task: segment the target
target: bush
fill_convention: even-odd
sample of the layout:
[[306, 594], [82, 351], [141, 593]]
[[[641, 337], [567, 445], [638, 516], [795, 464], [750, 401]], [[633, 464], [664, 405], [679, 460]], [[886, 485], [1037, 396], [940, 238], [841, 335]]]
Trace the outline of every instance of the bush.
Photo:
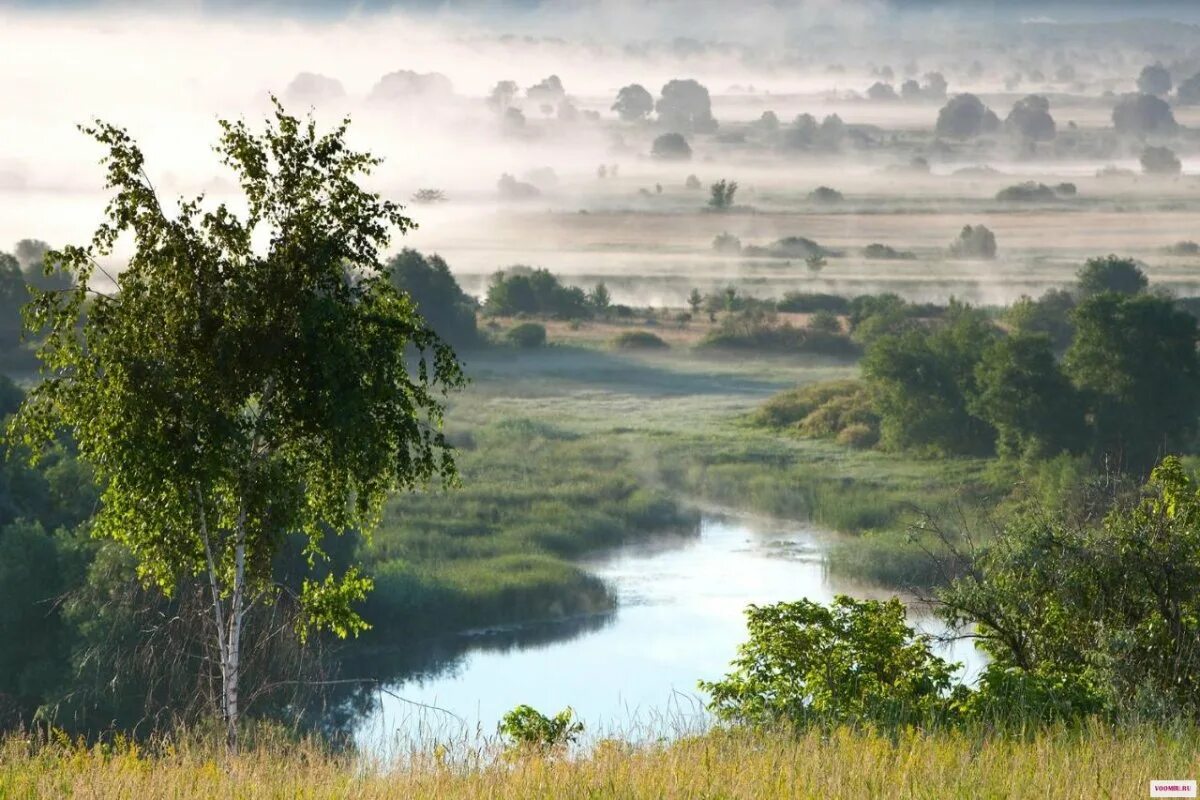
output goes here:
[[1165, 252], [1170, 255], [1179, 256], [1187, 256], [1200, 255], [1200, 244], [1193, 241], [1180, 241], [1165, 248]]
[[691, 160], [692, 150], [686, 139], [680, 133], [666, 133], [657, 137], [652, 144], [651, 154], [654, 158], [662, 160], [677, 160], [682, 161]]
[[879, 430], [863, 423], [856, 423], [847, 426], [838, 433], [836, 440], [837, 444], [857, 449], [868, 449], [874, 447], [879, 441]]
[[955, 666], [934, 654], [930, 637], [916, 632], [905, 623], [905, 607], [896, 597], [885, 602], [838, 596], [828, 608], [808, 600], [764, 606], [751, 605], [746, 611], [749, 638], [732, 664], [733, 669], [723, 680], [699, 684], [712, 697], [710, 707], [720, 720], [757, 725], [791, 724], [796, 726], [874, 723], [888, 725], [927, 724], [948, 717], [953, 709], [950, 693]]
[[845, 357], [855, 357], [859, 352], [859, 348], [848, 336], [805, 328], [797, 328], [787, 323], [779, 324], [773, 313], [756, 308], [749, 309], [726, 316], [716, 328], [708, 333], [701, 343], [703, 347], [754, 350], [765, 352], [790, 352]]
[[547, 334], [544, 326], [536, 323], [522, 323], [510, 329], [506, 335], [507, 340], [518, 347], [531, 349], [544, 346], [547, 339]]
[[[879, 439], [879, 418], [872, 408], [865, 384], [858, 380], [837, 380], [811, 384], [782, 392], [772, 397], [755, 412], [751, 419], [755, 424], [778, 428], [790, 427], [800, 435], [811, 438], [836, 438], [840, 443], [856, 447], [872, 447]], [[856, 430], [846, 434], [843, 441], [843, 433], [852, 428]]]
[[1166, 147], [1147, 147], [1140, 156], [1140, 162], [1143, 172], [1148, 175], [1179, 176], [1182, 171], [1182, 164], [1180, 160], [1172, 150]]
[[742, 246], [739, 238], [726, 232], [723, 232], [714, 238], [712, 245], [713, 250], [719, 253], [726, 254], [737, 254], [741, 252]]
[[825, 186], [819, 186], [808, 194], [808, 199], [813, 202], [823, 204], [830, 204], [842, 201], [844, 197], [842, 193], [832, 188]]
[[489, 285], [484, 305], [485, 312], [492, 315], [534, 314], [551, 316], [560, 319], [586, 319], [591, 317], [595, 307], [582, 288], [563, 286], [557, 277], [545, 269], [533, 269], [520, 265], [494, 273]]
[[505, 714], [499, 726], [500, 733], [517, 747], [547, 751], [565, 747], [577, 740], [583, 730], [583, 724], [573, 720], [575, 712], [568, 707], [551, 718], [545, 716], [528, 705], [520, 705]]
[[653, 333], [646, 331], [628, 331], [622, 333], [613, 339], [613, 346], [622, 349], [665, 349], [670, 346], [661, 338]]
[[873, 243], [866, 246], [863, 251], [863, 256], [870, 259], [887, 260], [915, 260], [916, 254], [908, 251], [899, 251], [887, 245], [879, 243]]
[[828, 294], [797, 292], [788, 292], [776, 304], [776, 309], [781, 312], [800, 313], [814, 313], [820, 311], [827, 311], [834, 314], [844, 315], [850, 312], [850, 300], [841, 296]]
[[808, 328], [813, 331], [817, 332], [833, 334], [840, 334], [842, 331], [842, 326], [838, 316], [826, 310], [822, 310], [813, 314], [808, 321]]
[[983, 225], [972, 226], [967, 224], [960, 232], [958, 237], [949, 247], [950, 254], [956, 258], [977, 259], [991, 260], [995, 257], [997, 250], [995, 235]]
[[826, 249], [814, 241], [802, 236], [783, 237], [767, 247], [755, 246], [746, 247], [743, 251], [745, 255], [793, 259], [807, 259], [813, 257], [828, 257], [842, 255], [838, 252]]
[[1003, 202], [1050, 202], [1057, 199], [1058, 195], [1054, 189], [1044, 184], [1032, 181], [1028, 181], [1005, 188], [996, 194], [996, 200]]

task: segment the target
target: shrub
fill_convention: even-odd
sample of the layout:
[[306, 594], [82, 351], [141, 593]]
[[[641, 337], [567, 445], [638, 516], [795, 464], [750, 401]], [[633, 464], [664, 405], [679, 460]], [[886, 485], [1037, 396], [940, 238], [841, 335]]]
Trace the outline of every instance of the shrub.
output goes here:
[[505, 714], [499, 726], [500, 733], [514, 745], [521, 748], [529, 748], [544, 751], [562, 748], [576, 741], [583, 730], [583, 724], [574, 720], [574, 711], [568, 707], [551, 718], [545, 716], [528, 705], [520, 705]]
[[1193, 241], [1180, 241], [1165, 248], [1165, 252], [1170, 255], [1181, 256], [1190, 256], [1200, 254], [1200, 244]]
[[957, 239], [950, 244], [949, 251], [951, 255], [958, 258], [977, 259], [994, 259], [997, 249], [995, 236], [989, 229], [982, 225], [971, 226], [967, 225], [961, 230]]
[[692, 150], [686, 139], [680, 133], [666, 133], [657, 137], [652, 144], [651, 154], [654, 158], [662, 160], [689, 160], [692, 156]]
[[852, 357], [858, 354], [859, 348], [848, 336], [792, 326], [787, 323], [779, 324], [773, 313], [764, 311], [759, 308], [748, 308], [747, 310], [726, 316], [716, 328], [708, 333], [701, 343], [704, 347], [735, 349], [747, 349], [768, 352], [788, 352], [826, 355], [838, 357]]
[[1005, 188], [996, 194], [996, 200], [1003, 202], [1049, 202], [1057, 199], [1058, 195], [1054, 189], [1044, 184], [1032, 181], [1028, 181]]
[[823, 204], [830, 204], [842, 201], [844, 197], [842, 193], [832, 188], [825, 186], [819, 186], [808, 194], [808, 199], [813, 202]]
[[836, 440], [838, 444], [856, 449], [868, 449], [874, 447], [879, 441], [879, 430], [863, 423], [856, 423], [847, 426], [838, 433]]
[[887, 260], [912, 260], [917, 257], [914, 253], [907, 251], [899, 251], [887, 245], [879, 243], [872, 243], [865, 247], [863, 251], [863, 256], [870, 259]]
[[562, 285], [558, 278], [546, 269], [533, 269], [520, 265], [496, 272], [489, 283], [484, 306], [485, 313], [496, 315], [534, 314], [552, 316], [559, 319], [586, 319], [592, 315], [595, 308], [582, 288]]
[[838, 316], [826, 310], [822, 310], [813, 314], [810, 318], [807, 326], [810, 330], [825, 333], [838, 334], [842, 332], [842, 326]]
[[814, 313], [820, 311], [827, 311], [834, 314], [843, 315], [848, 313], [850, 309], [850, 300], [841, 296], [828, 294], [797, 292], [788, 292], [776, 304], [777, 310], [782, 312], [803, 313]]
[[1178, 176], [1182, 171], [1182, 164], [1180, 160], [1172, 150], [1166, 147], [1147, 147], [1140, 156], [1140, 162], [1143, 172], [1148, 175]]
[[699, 683], [712, 696], [710, 707], [721, 720], [759, 725], [787, 723], [797, 726], [872, 723], [896, 725], [929, 723], [949, 716], [952, 709], [950, 693], [955, 666], [934, 654], [930, 637], [916, 632], [905, 623], [905, 607], [896, 597], [885, 602], [838, 596], [829, 607], [807, 600], [763, 606], [751, 605], [746, 611], [749, 640], [740, 646], [731, 672], [721, 681]]
[[864, 383], [858, 380], [836, 380], [811, 384], [782, 392], [772, 397], [757, 410], [751, 418], [755, 424], [778, 428], [791, 427], [803, 436], [814, 438], [838, 437], [847, 429], [853, 427], [865, 428], [869, 433], [846, 434], [848, 438], [860, 441], [878, 438], [879, 420], [872, 408]]
[[531, 349], [544, 346], [547, 339], [546, 329], [543, 325], [529, 322], [517, 325], [509, 330], [506, 335], [507, 340], [518, 347]]
[[726, 254], [736, 254], [741, 252], [742, 246], [739, 238], [726, 232], [723, 232], [714, 238], [712, 245], [713, 250], [719, 253]]
[[653, 333], [646, 331], [628, 331], [622, 333], [613, 339], [613, 346], [622, 349], [664, 349], [670, 347], [663, 339]]

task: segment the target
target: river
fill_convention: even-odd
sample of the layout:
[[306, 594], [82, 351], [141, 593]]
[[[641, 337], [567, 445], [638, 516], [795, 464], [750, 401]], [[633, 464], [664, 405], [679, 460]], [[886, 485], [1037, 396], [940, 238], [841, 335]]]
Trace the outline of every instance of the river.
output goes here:
[[[703, 520], [698, 535], [629, 546], [587, 562], [586, 567], [613, 586], [619, 606], [609, 614], [517, 629], [483, 632], [458, 637], [446, 646], [446, 661], [423, 675], [392, 686], [358, 730], [359, 742], [376, 750], [419, 741], [442, 741], [494, 735], [500, 717], [518, 704], [528, 704], [548, 715], [571, 706], [591, 736], [614, 735], [637, 739], [671, 736], [701, 728], [709, 722], [697, 680], [721, 678], [745, 636], [744, 607], [801, 598], [825, 602], [842, 593], [860, 596], [888, 596], [839, 581], [827, 572], [823, 537], [810, 528], [736, 517], [711, 517]], [[981, 658], [966, 641], [943, 646], [943, 656], [966, 664], [962, 676], [969, 681], [981, 664]], [[937, 621], [910, 610], [910, 622], [930, 634], [942, 631]]]

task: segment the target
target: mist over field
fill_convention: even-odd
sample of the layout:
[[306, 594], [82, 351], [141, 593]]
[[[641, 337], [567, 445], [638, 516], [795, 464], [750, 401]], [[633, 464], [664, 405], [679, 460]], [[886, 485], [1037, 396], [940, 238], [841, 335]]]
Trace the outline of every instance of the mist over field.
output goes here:
[[[689, 281], [673, 253], [692, 260], [706, 282], [755, 270], [753, 264], [708, 263], [709, 242], [725, 226], [738, 235], [801, 235], [851, 250], [883, 238], [898, 248], [942, 248], [961, 225], [1000, 211], [1002, 229], [1011, 215], [993, 200], [1000, 188], [1026, 180], [1077, 183], [1079, 195], [1001, 238], [1001, 260], [1036, 283], [1056, 280], [1052, 261], [1090, 249], [1150, 252], [1189, 235], [1188, 196], [1199, 164], [1189, 124], [1200, 124], [1200, 106], [1173, 101], [1183, 178], [1095, 177], [1104, 167], [1137, 172], [1142, 139], [1112, 133], [1111, 109], [1147, 64], [1165, 62], [1179, 83], [1200, 69], [1190, 45], [1197, 29], [1165, 18], [1190, 19], [1190, 4], [1081, 4], [997, 6], [981, 3], [812, 2], [743, 4], [735, 16], [721, 3], [363, 4], [359, 6], [187, 3], [169, 5], [88, 3], [46, 7], [18, 4], [0, 8], [4, 34], [0, 171], [0, 242], [31, 236], [59, 244], [84, 238], [102, 205], [96, 149], [74, 126], [98, 117], [131, 129], [147, 152], [156, 186], [167, 193], [229, 197], [229, 177], [209, 152], [219, 117], [260, 117], [273, 95], [326, 123], [351, 115], [351, 138], [386, 159], [372, 186], [402, 202], [424, 187], [443, 191], [450, 202], [413, 209], [422, 228], [404, 244], [440, 251], [476, 292], [492, 270], [522, 262], [589, 278], [608, 273], [649, 279], [644, 291], [621, 288], [622, 302], [681, 302]], [[620, 88], [636, 82], [655, 96], [672, 79], [694, 79], [708, 90], [717, 130], [692, 135], [692, 158], [682, 163], [651, 158], [652, 140], [672, 126], [659, 120], [623, 124], [611, 108]], [[1045, 96], [1061, 136], [1032, 146], [1013, 136], [955, 139], [932, 133], [940, 109], [954, 94], [973, 92], [1001, 118], [1027, 94]], [[683, 189], [690, 174], [705, 187], [721, 178], [740, 181], [739, 202], [759, 216], [721, 225], [703, 213], [705, 193]], [[989, 277], [924, 260], [921, 267], [961, 295], [988, 302], [1015, 298], [988, 287]], [[787, 131], [800, 114], [838, 118], [846, 129], [833, 144], [792, 142]], [[1133, 236], [1085, 216], [1116, 205], [1134, 221], [1139, 210], [1173, 212]], [[832, 219], [809, 219], [801, 201], [822, 184], [846, 195]], [[496, 186], [504, 173], [534, 187], [534, 198], [506, 197]], [[902, 95], [903, 82], [940, 74], [946, 86]], [[487, 98], [499, 81], [515, 81], [515, 94], [489, 106]], [[762, 274], [765, 292], [777, 294], [797, 283]], [[555, 75], [562, 86], [540, 96], [528, 89]], [[661, 227], [631, 222], [630, 216], [670, 215]], [[841, 283], [861, 281], [872, 270], [851, 265]], [[773, 112], [781, 128], [764, 130], [763, 112]], [[585, 212], [609, 215], [587, 223], [568, 216]], [[597, 178], [599, 166], [617, 167], [617, 177]], [[909, 226], [910, 213], [938, 215]], [[524, 116], [519, 123], [503, 115], [510, 106]], [[890, 94], [872, 97], [871, 86], [886, 85]], [[906, 169], [917, 158], [929, 169]]]
[[858, 797], [868, 784], [882, 797], [1132, 796], [1157, 778], [1200, 776], [1200, 5], [1194, 2], [922, 0], [582, 0], [0, 1], [0, 650], [0, 796], [129, 796]]

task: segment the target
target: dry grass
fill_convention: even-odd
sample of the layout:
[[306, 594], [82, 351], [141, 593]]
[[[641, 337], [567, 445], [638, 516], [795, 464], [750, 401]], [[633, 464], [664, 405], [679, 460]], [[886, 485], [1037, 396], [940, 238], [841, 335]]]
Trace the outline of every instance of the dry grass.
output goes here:
[[12, 737], [0, 749], [0, 797], [180, 798], [189, 797], [286, 798], [600, 798], [1042, 798], [1145, 797], [1151, 778], [1190, 778], [1200, 774], [1200, 735], [1194, 730], [1168, 732], [1144, 727], [1120, 731], [1098, 725], [1079, 731], [1056, 730], [1021, 739], [963, 733], [884, 735], [844, 731], [828, 736], [812, 733], [798, 737], [716, 732], [666, 745], [637, 747], [602, 741], [590, 754], [577, 757], [490, 758], [479, 752], [453, 761], [436, 752], [420, 753], [389, 765], [325, 754], [313, 746], [263, 746], [230, 761], [201, 746], [169, 748], [150, 756], [127, 744], [104, 751], [57, 744], [34, 746]]

